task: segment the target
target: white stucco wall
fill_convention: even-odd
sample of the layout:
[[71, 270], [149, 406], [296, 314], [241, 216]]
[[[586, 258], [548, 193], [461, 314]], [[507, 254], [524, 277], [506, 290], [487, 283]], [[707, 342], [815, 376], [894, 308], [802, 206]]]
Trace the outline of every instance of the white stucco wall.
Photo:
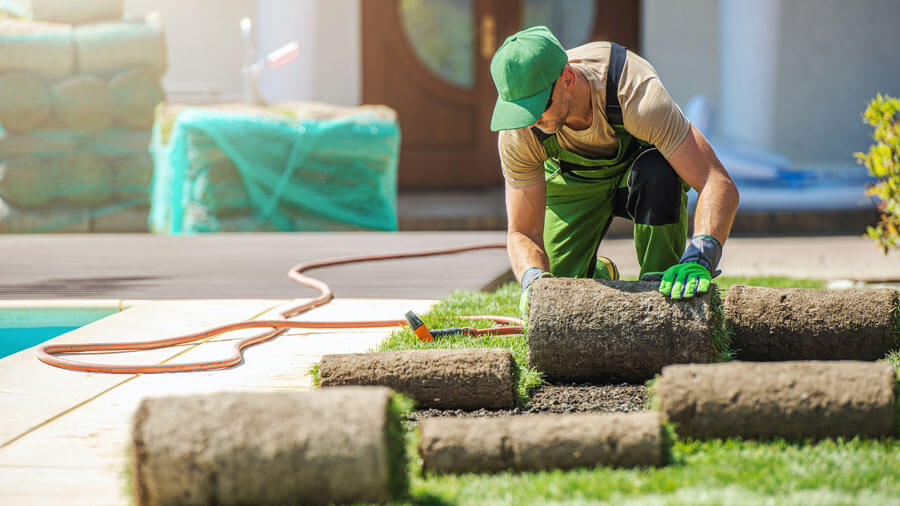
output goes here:
[[[900, 2], [893, 0], [779, 0], [778, 27], [774, 27], [777, 57], [773, 63], [776, 77], [774, 138], [771, 147], [798, 162], [829, 160], [853, 163], [852, 152], [865, 149], [870, 143], [870, 128], [861, 123], [860, 116], [867, 102], [878, 92], [900, 96], [900, 31], [896, 28], [900, 15]], [[642, 54], [654, 65], [667, 88], [681, 106], [696, 93], [706, 94], [717, 107], [722, 96], [720, 86], [719, 0], [643, 0]]]
[[124, 0], [126, 15], [141, 17], [152, 11], [160, 12], [168, 48], [169, 68], [163, 82], [170, 101], [192, 103], [226, 102], [242, 100], [242, 50], [239, 23], [243, 16], [252, 20], [256, 37], [257, 52], [260, 57], [294, 39], [300, 43], [300, 54], [297, 60], [280, 69], [268, 70], [262, 75], [260, 87], [263, 94], [269, 101], [312, 100], [351, 105], [359, 104], [361, 94], [360, 9], [357, 0]]
[[168, 50], [169, 68], [162, 82], [171, 102], [210, 102], [239, 100], [241, 96], [241, 47], [239, 21], [244, 16], [255, 17], [255, 2], [251, 0], [124, 0], [125, 14], [141, 17], [149, 12], [158, 11], [161, 17]]
[[271, 101], [314, 100], [346, 105], [358, 105], [361, 99], [361, 21], [359, 0], [256, 0], [257, 24], [259, 31], [258, 45], [261, 55], [273, 50], [291, 40], [297, 40], [300, 45], [300, 55], [297, 61], [282, 69], [269, 71], [263, 75], [260, 86], [264, 96]]
[[704, 94], [715, 103], [719, 101], [718, 89], [719, 72], [718, 23], [718, 0], [642, 0], [642, 30], [641, 55], [654, 66], [670, 94], [682, 106], [695, 94]]
[[852, 152], [865, 150], [871, 143], [871, 127], [863, 124], [860, 117], [867, 103], [878, 91], [900, 97], [900, 3], [896, 0], [858, 0], [851, 2], [843, 0], [782, 0], [782, 7], [779, 46], [782, 52], [777, 65], [778, 82], [776, 138], [775, 148], [799, 160], [824, 159], [852, 159]]

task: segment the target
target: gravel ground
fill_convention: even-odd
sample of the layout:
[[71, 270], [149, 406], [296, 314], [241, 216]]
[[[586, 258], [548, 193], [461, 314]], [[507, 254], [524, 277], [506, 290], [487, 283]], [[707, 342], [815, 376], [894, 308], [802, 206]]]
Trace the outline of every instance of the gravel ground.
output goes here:
[[610, 412], [625, 412], [645, 410], [646, 388], [642, 385], [622, 383], [602, 385], [583, 384], [571, 385], [545, 385], [537, 388], [532, 394], [530, 402], [526, 407], [509, 410], [481, 410], [473, 411], [432, 409], [412, 412], [409, 420], [419, 420], [426, 417], [454, 416], [459, 417], [510, 416], [541, 413]]

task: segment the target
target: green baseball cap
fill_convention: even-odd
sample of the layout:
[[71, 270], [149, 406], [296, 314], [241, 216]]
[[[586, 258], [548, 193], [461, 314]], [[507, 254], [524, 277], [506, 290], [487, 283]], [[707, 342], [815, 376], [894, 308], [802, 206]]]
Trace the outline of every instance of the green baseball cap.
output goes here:
[[536, 26], [521, 31], [508, 37], [493, 56], [490, 67], [492, 75], [498, 95], [491, 122], [491, 131], [517, 129], [532, 125], [543, 113], [554, 82], [561, 74], [567, 63], [568, 58], [561, 44], [546, 26]]

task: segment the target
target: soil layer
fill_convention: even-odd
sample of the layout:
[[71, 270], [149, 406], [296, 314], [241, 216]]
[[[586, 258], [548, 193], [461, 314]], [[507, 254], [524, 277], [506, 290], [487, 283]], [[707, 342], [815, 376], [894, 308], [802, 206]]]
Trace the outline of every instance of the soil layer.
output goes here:
[[529, 361], [551, 381], [642, 381], [652, 378], [665, 365], [677, 363], [708, 362], [716, 358], [716, 336], [722, 329], [721, 319], [712, 306], [712, 291], [690, 299], [672, 300], [658, 292], [658, 283], [630, 281], [598, 281], [589, 279], [545, 278], [536, 281], [532, 288], [527, 334]]
[[319, 365], [320, 383], [321, 387], [349, 385], [378, 385], [387, 386], [414, 399], [418, 407], [425, 408], [460, 409], [512, 409], [516, 403], [516, 373], [514, 360], [510, 351], [505, 349], [471, 349], [457, 350], [437, 349], [374, 353], [331, 355], [325, 355]]
[[798, 360], [878, 360], [893, 348], [893, 312], [896, 295], [891, 289], [856, 289], [834, 290], [791, 288], [768, 288], [737, 285], [730, 288], [725, 301], [726, 323], [733, 333], [732, 346], [736, 351], [736, 357], [742, 360], [765, 361]]
[[664, 456], [662, 430], [659, 413], [641, 413], [542, 415], [507, 418], [433, 418], [420, 422], [421, 439], [419, 447], [423, 471], [438, 473], [492, 472], [561, 469], [602, 465], [620, 467], [630, 467], [640, 465], [662, 465]]
[[647, 394], [644, 385], [622, 383], [602, 385], [585, 384], [573, 385], [544, 385], [537, 388], [532, 392], [529, 403], [525, 406], [520, 408], [497, 410], [479, 409], [474, 411], [429, 409], [411, 412], [407, 417], [413, 421], [431, 417], [488, 417], [511, 416], [546, 413], [606, 413], [643, 411], [647, 409], [645, 405]]
[[300, 498], [306, 503], [384, 502], [390, 499], [388, 438], [387, 433], [391, 390], [383, 387], [347, 387], [308, 392], [246, 393], [228, 393], [147, 399], [142, 402], [135, 416], [133, 428], [135, 485], [138, 504], [296, 504]]
[[827, 362], [799, 361], [795, 362], [736, 362], [717, 364], [674, 365], [666, 367], [656, 385], [661, 410], [668, 421], [676, 424], [676, 431], [680, 437], [717, 438], [736, 436], [752, 438], [812, 438], [846, 436], [878, 437], [894, 434], [895, 372], [888, 362], [831, 361]]

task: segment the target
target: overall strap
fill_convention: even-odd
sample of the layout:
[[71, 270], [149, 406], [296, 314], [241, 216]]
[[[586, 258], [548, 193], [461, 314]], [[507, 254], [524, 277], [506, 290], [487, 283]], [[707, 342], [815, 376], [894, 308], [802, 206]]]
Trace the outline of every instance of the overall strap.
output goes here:
[[605, 160], [596, 160], [578, 155], [560, 147], [555, 134], [548, 134], [533, 126], [532, 131], [545, 150], [549, 158], [557, 161], [564, 165], [564, 171], [575, 170], [582, 168], [600, 167], [618, 163], [632, 152], [637, 145], [632, 142], [632, 137], [625, 131], [621, 108], [617, 93], [627, 54], [627, 50], [624, 46], [611, 42], [609, 62], [606, 84], [606, 98], [605, 111], [609, 122], [615, 130], [619, 143], [619, 149], [617, 154], [613, 159]]
[[610, 56], [606, 84], [606, 104], [605, 109], [609, 123], [615, 126], [624, 126], [624, 122], [618, 95], [619, 82], [623, 72], [627, 54], [627, 50], [624, 46], [611, 42]]

